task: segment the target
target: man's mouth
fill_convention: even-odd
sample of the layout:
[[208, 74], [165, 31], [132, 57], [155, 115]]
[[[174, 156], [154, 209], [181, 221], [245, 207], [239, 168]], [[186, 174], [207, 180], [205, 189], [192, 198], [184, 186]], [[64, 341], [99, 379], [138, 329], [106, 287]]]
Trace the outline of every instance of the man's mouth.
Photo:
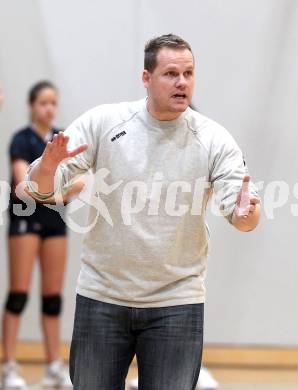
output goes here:
[[183, 100], [187, 97], [186, 94], [181, 93], [177, 93], [177, 94], [172, 95], [173, 98], [177, 100]]

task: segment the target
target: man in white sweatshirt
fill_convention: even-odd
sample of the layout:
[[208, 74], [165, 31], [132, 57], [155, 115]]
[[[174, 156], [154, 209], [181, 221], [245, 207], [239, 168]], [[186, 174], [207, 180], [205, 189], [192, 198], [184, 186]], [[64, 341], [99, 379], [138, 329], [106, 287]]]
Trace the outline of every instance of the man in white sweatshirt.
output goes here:
[[259, 219], [259, 198], [250, 178], [240, 149], [230, 134], [220, 125], [190, 108], [195, 78], [194, 58], [190, 45], [180, 37], [168, 34], [153, 39], [146, 44], [143, 78], [148, 97], [139, 101], [100, 105], [83, 114], [48, 144], [41, 158], [31, 164], [26, 178], [28, 191], [37, 199], [44, 200], [63, 193], [77, 176], [91, 171], [94, 175], [88, 219], [90, 229], [84, 235], [81, 259], [82, 264], [76, 290], [77, 298], [70, 361], [70, 373], [75, 390], [124, 390], [127, 372], [134, 355], [138, 358], [139, 390], [195, 390], [201, 366], [205, 290], [204, 283], [208, 253], [209, 233], [205, 220], [206, 207], [213, 190], [217, 196], [220, 210], [230, 223], [243, 232], [255, 229]]

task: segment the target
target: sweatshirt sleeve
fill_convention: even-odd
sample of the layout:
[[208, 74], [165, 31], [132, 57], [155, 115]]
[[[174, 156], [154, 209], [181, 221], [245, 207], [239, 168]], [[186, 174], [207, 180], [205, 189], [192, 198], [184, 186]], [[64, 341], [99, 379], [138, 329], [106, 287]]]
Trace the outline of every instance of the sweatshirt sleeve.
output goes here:
[[[211, 147], [210, 160], [210, 177], [211, 185], [215, 193], [216, 201], [223, 216], [231, 223], [232, 214], [236, 205], [236, 199], [241, 187], [244, 176], [249, 174], [248, 168], [244, 159], [242, 152], [234, 139], [225, 128], [219, 126], [213, 138]], [[250, 181], [250, 191], [251, 195], [258, 196], [257, 187]]]
[[71, 123], [63, 133], [69, 136], [68, 149], [72, 150], [82, 144], [88, 144], [88, 149], [74, 157], [65, 160], [60, 163], [56, 171], [55, 178], [55, 189], [53, 193], [45, 194], [39, 194], [34, 184], [30, 181], [30, 177], [32, 169], [39, 161], [41, 157], [36, 160], [29, 166], [25, 180], [26, 183], [29, 189], [34, 195], [36, 197], [44, 200], [58, 193], [63, 195], [71, 185], [75, 178], [93, 168], [95, 163], [99, 140], [99, 133], [100, 123], [92, 114], [92, 110], [89, 110]]

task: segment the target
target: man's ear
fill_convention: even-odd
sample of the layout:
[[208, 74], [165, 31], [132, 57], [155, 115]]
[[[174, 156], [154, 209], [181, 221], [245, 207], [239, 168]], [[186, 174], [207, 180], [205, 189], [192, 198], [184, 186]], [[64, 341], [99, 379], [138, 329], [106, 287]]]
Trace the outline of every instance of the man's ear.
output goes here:
[[150, 80], [150, 72], [148, 70], [144, 69], [143, 71], [142, 78], [143, 83], [145, 88], [148, 88]]

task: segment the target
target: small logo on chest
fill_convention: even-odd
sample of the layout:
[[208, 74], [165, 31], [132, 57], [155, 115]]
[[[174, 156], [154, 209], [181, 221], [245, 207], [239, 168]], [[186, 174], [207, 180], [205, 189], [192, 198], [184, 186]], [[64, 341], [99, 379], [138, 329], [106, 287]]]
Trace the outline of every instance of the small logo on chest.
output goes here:
[[111, 138], [111, 141], [114, 142], [114, 141], [122, 136], [126, 135], [126, 131], [123, 131], [117, 134]]

